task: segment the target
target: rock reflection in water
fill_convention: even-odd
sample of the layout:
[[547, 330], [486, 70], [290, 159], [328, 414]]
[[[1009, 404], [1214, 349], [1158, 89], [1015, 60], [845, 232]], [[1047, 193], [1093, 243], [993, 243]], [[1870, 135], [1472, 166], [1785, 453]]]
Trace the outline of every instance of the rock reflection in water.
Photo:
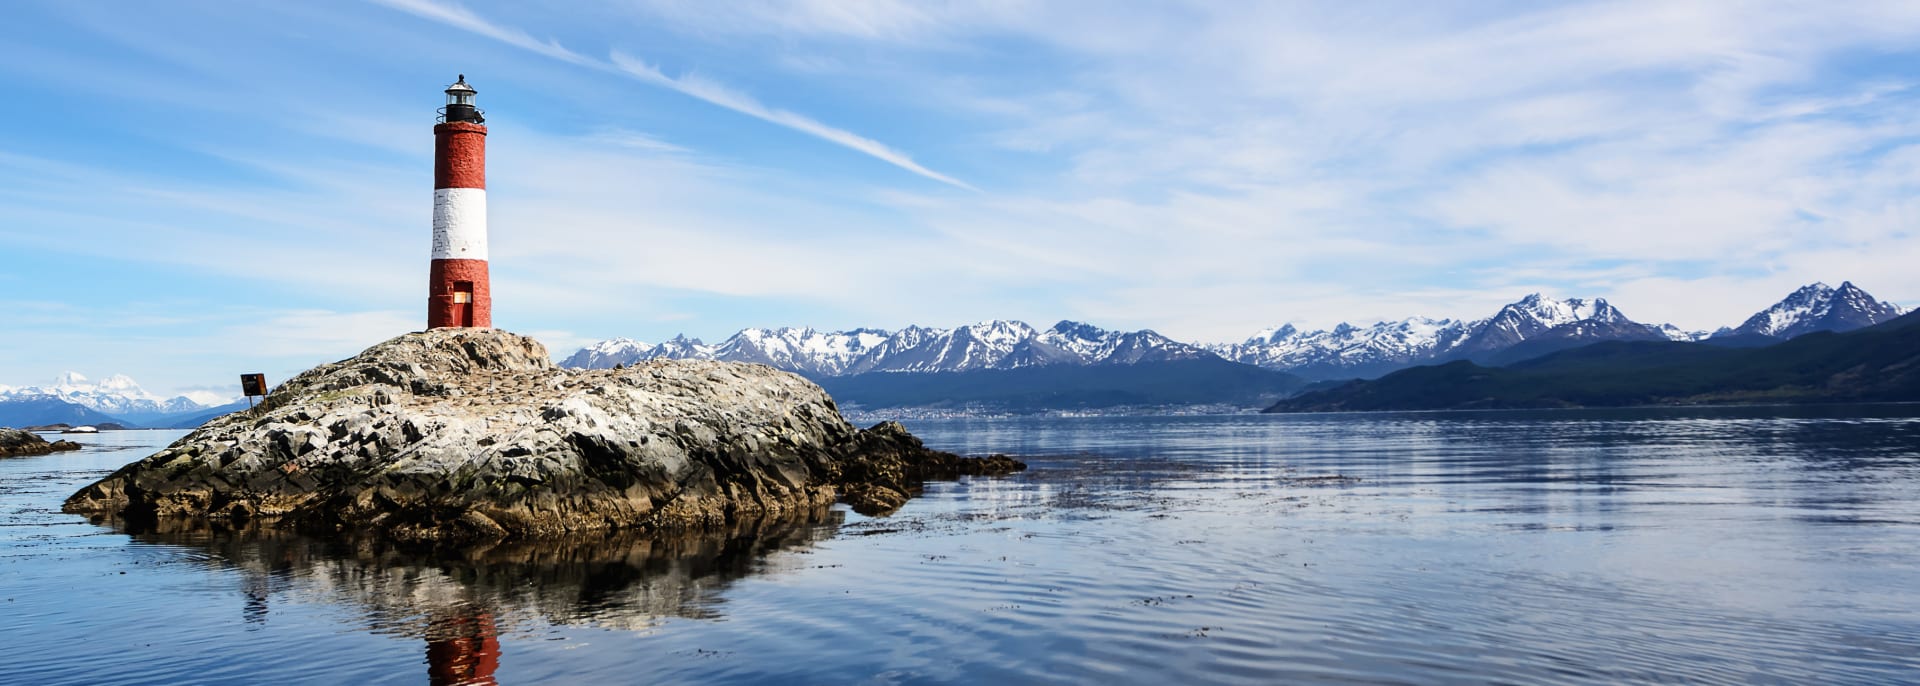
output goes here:
[[665, 617], [718, 619], [719, 592], [732, 580], [779, 568], [768, 560], [773, 552], [802, 550], [832, 535], [844, 520], [844, 511], [822, 508], [792, 518], [741, 522], [722, 530], [614, 534], [556, 539], [513, 541], [469, 547], [419, 547], [376, 538], [321, 539], [256, 527], [231, 528], [203, 520], [96, 520], [127, 533], [138, 543], [182, 548], [192, 563], [240, 573], [246, 599], [243, 620], [256, 624], [266, 622], [273, 602], [322, 602], [355, 608], [374, 632], [417, 637], [425, 642], [429, 678], [432, 684], [492, 684], [501, 655], [499, 636], [524, 624], [584, 624], [614, 629], [646, 630]]

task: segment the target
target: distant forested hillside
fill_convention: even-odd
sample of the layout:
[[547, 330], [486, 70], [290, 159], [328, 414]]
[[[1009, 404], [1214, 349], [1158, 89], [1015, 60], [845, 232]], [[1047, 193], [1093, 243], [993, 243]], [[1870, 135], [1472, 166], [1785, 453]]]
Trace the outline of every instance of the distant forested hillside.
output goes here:
[[1259, 407], [1304, 386], [1304, 382], [1293, 375], [1211, 357], [1199, 359], [1087, 366], [1053, 365], [1002, 370], [997, 369], [934, 373], [871, 373], [817, 380], [840, 404], [868, 409], [912, 407], [929, 408], [982, 408], [1016, 412], [1063, 409], [1089, 409], [1128, 406], [1231, 404]]
[[1632, 405], [1779, 402], [1920, 401], [1920, 314], [1910, 314], [1877, 326], [1844, 333], [1817, 332], [1767, 347], [1735, 348], [1679, 342], [1609, 342], [1561, 352], [1503, 367], [1485, 367], [1466, 361], [1400, 371], [1372, 381], [1357, 381], [1279, 401], [1268, 412], [1623, 406]]

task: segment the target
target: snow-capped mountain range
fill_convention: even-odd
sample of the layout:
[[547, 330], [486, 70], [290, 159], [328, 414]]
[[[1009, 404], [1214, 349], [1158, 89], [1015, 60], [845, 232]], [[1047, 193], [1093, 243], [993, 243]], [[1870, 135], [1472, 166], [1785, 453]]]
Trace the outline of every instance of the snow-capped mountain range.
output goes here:
[[[1057, 364], [1100, 365], [1218, 357], [1314, 379], [1364, 378], [1382, 375], [1405, 367], [1464, 359], [1499, 365], [1602, 340], [1704, 341], [1710, 334], [1636, 322], [1602, 298], [1559, 300], [1532, 293], [1482, 320], [1412, 318], [1363, 326], [1343, 324], [1327, 330], [1302, 331], [1291, 325], [1268, 328], [1240, 343], [1201, 345], [1177, 342], [1150, 330], [1119, 332], [1067, 320], [1042, 330], [1017, 321], [992, 321], [950, 329], [911, 327], [892, 332], [875, 329], [827, 332], [807, 328], [745, 329], [715, 346], [682, 336], [656, 345], [620, 338], [589, 345], [561, 363], [572, 368], [606, 368], [655, 358], [724, 360], [761, 363], [819, 378], [878, 372], [954, 372], [987, 369], [1013, 369]], [[1836, 289], [1817, 283], [1802, 288], [1737, 328], [1722, 329], [1711, 337], [1764, 336], [1782, 339], [1818, 330], [1844, 331], [1887, 321], [1904, 312], [1899, 306], [1876, 300], [1848, 282]]]
[[875, 329], [823, 332], [808, 328], [746, 329], [715, 346], [681, 336], [655, 346], [625, 338], [604, 341], [584, 348], [561, 363], [565, 366], [580, 368], [608, 368], [654, 358], [723, 360], [760, 363], [815, 377], [843, 376], [873, 372], [953, 372], [989, 369], [1011, 369], [1058, 364], [1097, 365], [1192, 359], [1214, 356], [1202, 347], [1174, 341], [1150, 330], [1118, 332], [1066, 320], [1044, 330], [1016, 321], [992, 321], [949, 329], [909, 327], [893, 332]]
[[1293, 372], [1312, 379], [1372, 377], [1413, 365], [1461, 359], [1492, 360], [1516, 348], [1538, 354], [1603, 340], [1700, 340], [1705, 332], [1684, 332], [1671, 325], [1650, 325], [1634, 322], [1603, 298], [1555, 300], [1536, 293], [1504, 307], [1492, 317], [1477, 320], [1435, 319], [1417, 317], [1359, 327], [1344, 323], [1329, 330], [1301, 331], [1290, 325], [1264, 330], [1242, 343], [1211, 346], [1213, 351], [1230, 360]]
[[144, 390], [132, 379], [123, 375], [113, 375], [95, 382], [78, 373], [66, 372], [49, 385], [17, 387], [0, 386], [0, 402], [49, 398], [85, 407], [107, 415], [138, 422], [153, 417], [203, 411], [212, 406], [186, 396], [164, 398]]

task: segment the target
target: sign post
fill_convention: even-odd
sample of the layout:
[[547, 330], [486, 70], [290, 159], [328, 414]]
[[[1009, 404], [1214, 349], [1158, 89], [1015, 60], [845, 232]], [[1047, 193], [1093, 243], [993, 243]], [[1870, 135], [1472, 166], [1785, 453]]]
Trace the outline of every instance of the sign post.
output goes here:
[[265, 396], [269, 393], [264, 374], [255, 374], [244, 374], [240, 376], [243, 392], [248, 398], [250, 407], [253, 406], [255, 396]]

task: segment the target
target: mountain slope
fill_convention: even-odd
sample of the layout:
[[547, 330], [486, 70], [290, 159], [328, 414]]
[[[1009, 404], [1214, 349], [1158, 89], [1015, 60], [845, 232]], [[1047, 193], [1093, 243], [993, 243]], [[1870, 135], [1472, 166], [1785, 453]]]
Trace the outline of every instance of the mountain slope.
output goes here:
[[1606, 342], [1526, 361], [1503, 368], [1483, 367], [1468, 361], [1404, 370], [1373, 381], [1358, 381], [1280, 401], [1269, 412], [1554, 407], [1737, 402], [1920, 401], [1920, 315], [1910, 314], [1884, 324], [1847, 333], [1817, 332], [1765, 348], [1732, 348], [1672, 342]]
[[126, 424], [122, 419], [104, 414], [87, 407], [49, 396], [30, 396], [26, 397], [0, 399], [0, 427], [20, 427], [46, 425], [63, 423], [76, 426], [111, 423]]
[[644, 360], [657, 358], [678, 359], [714, 359], [714, 348], [697, 339], [691, 339], [681, 336], [657, 345], [653, 345], [627, 338], [616, 338], [598, 342], [584, 347], [561, 362], [561, 366], [584, 369], [607, 369]]
[[251, 406], [248, 402], [243, 400], [212, 408], [208, 408], [204, 411], [182, 415], [177, 415], [163, 418], [151, 424], [149, 428], [164, 429], [195, 429], [217, 418], [233, 412], [245, 409]]
[[1506, 306], [1474, 331], [1468, 338], [1440, 359], [1464, 359], [1496, 364], [1535, 357], [1554, 351], [1610, 340], [1669, 340], [1661, 327], [1634, 322], [1604, 299], [1581, 299], [1555, 300], [1533, 294]]
[[1843, 282], [1839, 288], [1832, 288], [1823, 283], [1817, 282], [1798, 289], [1774, 305], [1751, 316], [1738, 327], [1715, 332], [1714, 339], [1767, 338], [1783, 340], [1821, 331], [1845, 332], [1893, 320], [1903, 313], [1899, 306], [1879, 300], [1849, 282]]
[[963, 408], [1015, 412], [1060, 409], [1091, 409], [1133, 406], [1228, 404], [1257, 407], [1299, 389], [1305, 383], [1296, 376], [1212, 357], [1093, 366], [1053, 365], [931, 373], [869, 373], [821, 379], [820, 384], [845, 407], [869, 410], [896, 408]]
[[1604, 341], [1671, 341], [1671, 336], [1660, 328], [1634, 322], [1620, 317], [1611, 319], [1597, 318], [1574, 321], [1556, 326], [1516, 343], [1467, 358], [1486, 364], [1501, 366], [1540, 357], [1554, 352], [1581, 347]]

